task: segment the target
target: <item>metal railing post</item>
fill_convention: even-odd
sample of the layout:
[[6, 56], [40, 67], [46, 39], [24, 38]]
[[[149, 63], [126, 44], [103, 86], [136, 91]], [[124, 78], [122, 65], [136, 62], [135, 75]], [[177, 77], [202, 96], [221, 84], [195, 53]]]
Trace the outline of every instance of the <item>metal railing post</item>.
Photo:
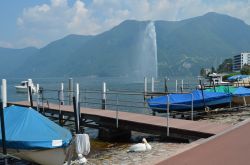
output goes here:
[[155, 81], [153, 76], [151, 79], [151, 92], [154, 92], [155, 90]]
[[79, 134], [80, 133], [79, 129], [80, 131], [79, 118], [77, 110], [77, 104], [75, 96], [73, 96], [73, 106], [74, 110], [75, 124], [75, 128], [76, 134]]
[[147, 89], [147, 77], [144, 77], [144, 103], [146, 101]]
[[169, 116], [170, 106], [170, 102], [169, 95], [171, 94], [168, 94], [167, 97], [167, 136], [169, 136]]
[[193, 94], [192, 92], [191, 95], [192, 99], [191, 104], [191, 120], [193, 120], [193, 97], [194, 99]]
[[176, 80], [176, 94], [178, 91], [178, 80]]
[[167, 92], [168, 92], [167, 81], [168, 80], [166, 76], [164, 79], [164, 91]]
[[118, 98], [118, 94], [116, 94], [116, 128], [120, 127], [119, 126], [119, 125], [118, 121], [119, 123], [118, 115], [118, 110], [119, 112], [118, 108], [119, 104], [118, 106], [119, 103]]
[[84, 91], [84, 97], [85, 107], [87, 107], [87, 89], [84, 89], [85, 93]]
[[181, 93], [183, 93], [184, 85], [184, 80], [181, 80]]

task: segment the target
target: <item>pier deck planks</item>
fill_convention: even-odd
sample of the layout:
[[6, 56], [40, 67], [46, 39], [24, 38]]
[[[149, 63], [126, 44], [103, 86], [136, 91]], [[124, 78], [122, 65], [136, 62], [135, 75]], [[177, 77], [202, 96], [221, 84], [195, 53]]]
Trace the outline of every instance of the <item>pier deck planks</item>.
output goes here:
[[[169, 118], [170, 133], [174, 132], [185, 132], [184, 134], [194, 135], [197, 134], [203, 134], [208, 135], [207, 137], [217, 134], [226, 130], [232, 127], [232, 125], [226, 124], [221, 124], [205, 121], [196, 121], [177, 119]], [[148, 128], [149, 130], [156, 131], [155, 129], [159, 129], [159, 131], [166, 131], [167, 125], [167, 118], [163, 117], [140, 114], [125, 112], [118, 112], [119, 124], [120, 128], [128, 126], [133, 128], [130, 130], [140, 131], [140, 129], [145, 130]], [[106, 110], [86, 108], [81, 108], [81, 115], [87, 118], [97, 118], [100, 120], [104, 119], [107, 122], [106, 120], [115, 127], [116, 122], [116, 111], [110, 110]], [[64, 105], [60, 107], [60, 108], [63, 113], [67, 112], [73, 114], [73, 106]], [[26, 101], [22, 101], [20, 102], [11, 102], [8, 104], [12, 105], [29, 106], [29, 103]], [[49, 104], [48, 109], [55, 111], [59, 111], [59, 106], [55, 104]], [[34, 101], [34, 107], [36, 104]], [[137, 129], [136, 127], [141, 127]]]

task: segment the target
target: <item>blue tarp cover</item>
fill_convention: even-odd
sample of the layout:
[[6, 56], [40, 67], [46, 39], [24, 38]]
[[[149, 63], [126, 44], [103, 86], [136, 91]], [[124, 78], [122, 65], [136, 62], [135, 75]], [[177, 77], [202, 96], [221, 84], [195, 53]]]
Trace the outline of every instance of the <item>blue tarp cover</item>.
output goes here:
[[[16, 106], [11, 106], [4, 109], [5, 130], [6, 134], [6, 145], [8, 148], [23, 149], [37, 149], [65, 147], [70, 143], [72, 136], [70, 131], [58, 125], [31, 108], [28, 108]], [[0, 138], [2, 139], [2, 134], [1, 134]], [[2, 140], [0, 143], [2, 146]]]
[[245, 78], [250, 77], [249, 75], [234, 75], [236, 76], [232, 76], [226, 79], [230, 80], [228, 81], [234, 81], [241, 80]]
[[[169, 94], [170, 108], [170, 110], [184, 110], [191, 109], [192, 95], [190, 94]], [[224, 93], [216, 92], [203, 91], [204, 95], [205, 105], [208, 106], [213, 106], [222, 104], [226, 104], [230, 102], [231, 100], [231, 95], [229, 94]], [[147, 100], [149, 105], [151, 109], [158, 108], [164, 110], [166, 110], [166, 107], [168, 103], [167, 98], [168, 100], [167, 96], [160, 96], [162, 97], [157, 97], [150, 99]], [[193, 96], [193, 102], [194, 108], [200, 108], [204, 106], [202, 94], [201, 90], [195, 90], [192, 92]]]
[[238, 96], [250, 96], [250, 89], [243, 87], [238, 87], [233, 93], [233, 95]]

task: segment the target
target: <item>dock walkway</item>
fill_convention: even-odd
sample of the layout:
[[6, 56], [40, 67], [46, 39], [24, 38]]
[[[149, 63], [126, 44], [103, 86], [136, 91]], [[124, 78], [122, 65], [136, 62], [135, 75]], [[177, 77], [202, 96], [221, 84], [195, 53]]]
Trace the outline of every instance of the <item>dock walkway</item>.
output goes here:
[[[169, 130], [170, 136], [179, 137], [186, 137], [187, 139], [191, 139], [195, 140], [201, 138], [207, 138], [211, 136], [215, 135], [228, 129], [232, 127], [232, 125], [226, 124], [221, 124], [205, 121], [196, 121], [177, 119], [169, 118]], [[167, 134], [167, 118], [163, 117], [132, 113], [119, 111], [118, 114], [118, 128], [120, 129], [134, 131], [159, 135], [166, 136]], [[80, 112], [81, 110], [82, 125], [90, 127], [92, 126], [99, 127], [103, 127], [113, 129], [117, 129], [116, 111], [110, 110], [106, 110], [86, 108], [81, 107]], [[73, 117], [74, 115], [73, 110], [73, 106], [65, 105], [61, 105], [59, 111], [59, 105], [53, 104], [49, 104], [49, 107], [44, 107], [44, 112], [54, 114], [59, 114], [59, 112], [65, 116], [69, 116]], [[26, 101], [22, 101], [20, 102], [11, 102], [7, 104], [12, 105], [16, 105], [29, 107], [30, 103]], [[89, 120], [94, 121], [95, 125], [92, 125], [84, 121]], [[34, 101], [34, 107], [36, 104]]]

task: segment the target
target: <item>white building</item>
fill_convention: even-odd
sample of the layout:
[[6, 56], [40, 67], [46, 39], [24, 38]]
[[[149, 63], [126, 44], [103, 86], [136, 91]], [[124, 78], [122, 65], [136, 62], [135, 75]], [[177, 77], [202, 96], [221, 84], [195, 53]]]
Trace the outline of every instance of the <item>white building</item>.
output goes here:
[[250, 53], [246, 52], [242, 53], [238, 55], [235, 55], [233, 59], [233, 71], [236, 72], [240, 71], [245, 64], [248, 65], [250, 65]]

